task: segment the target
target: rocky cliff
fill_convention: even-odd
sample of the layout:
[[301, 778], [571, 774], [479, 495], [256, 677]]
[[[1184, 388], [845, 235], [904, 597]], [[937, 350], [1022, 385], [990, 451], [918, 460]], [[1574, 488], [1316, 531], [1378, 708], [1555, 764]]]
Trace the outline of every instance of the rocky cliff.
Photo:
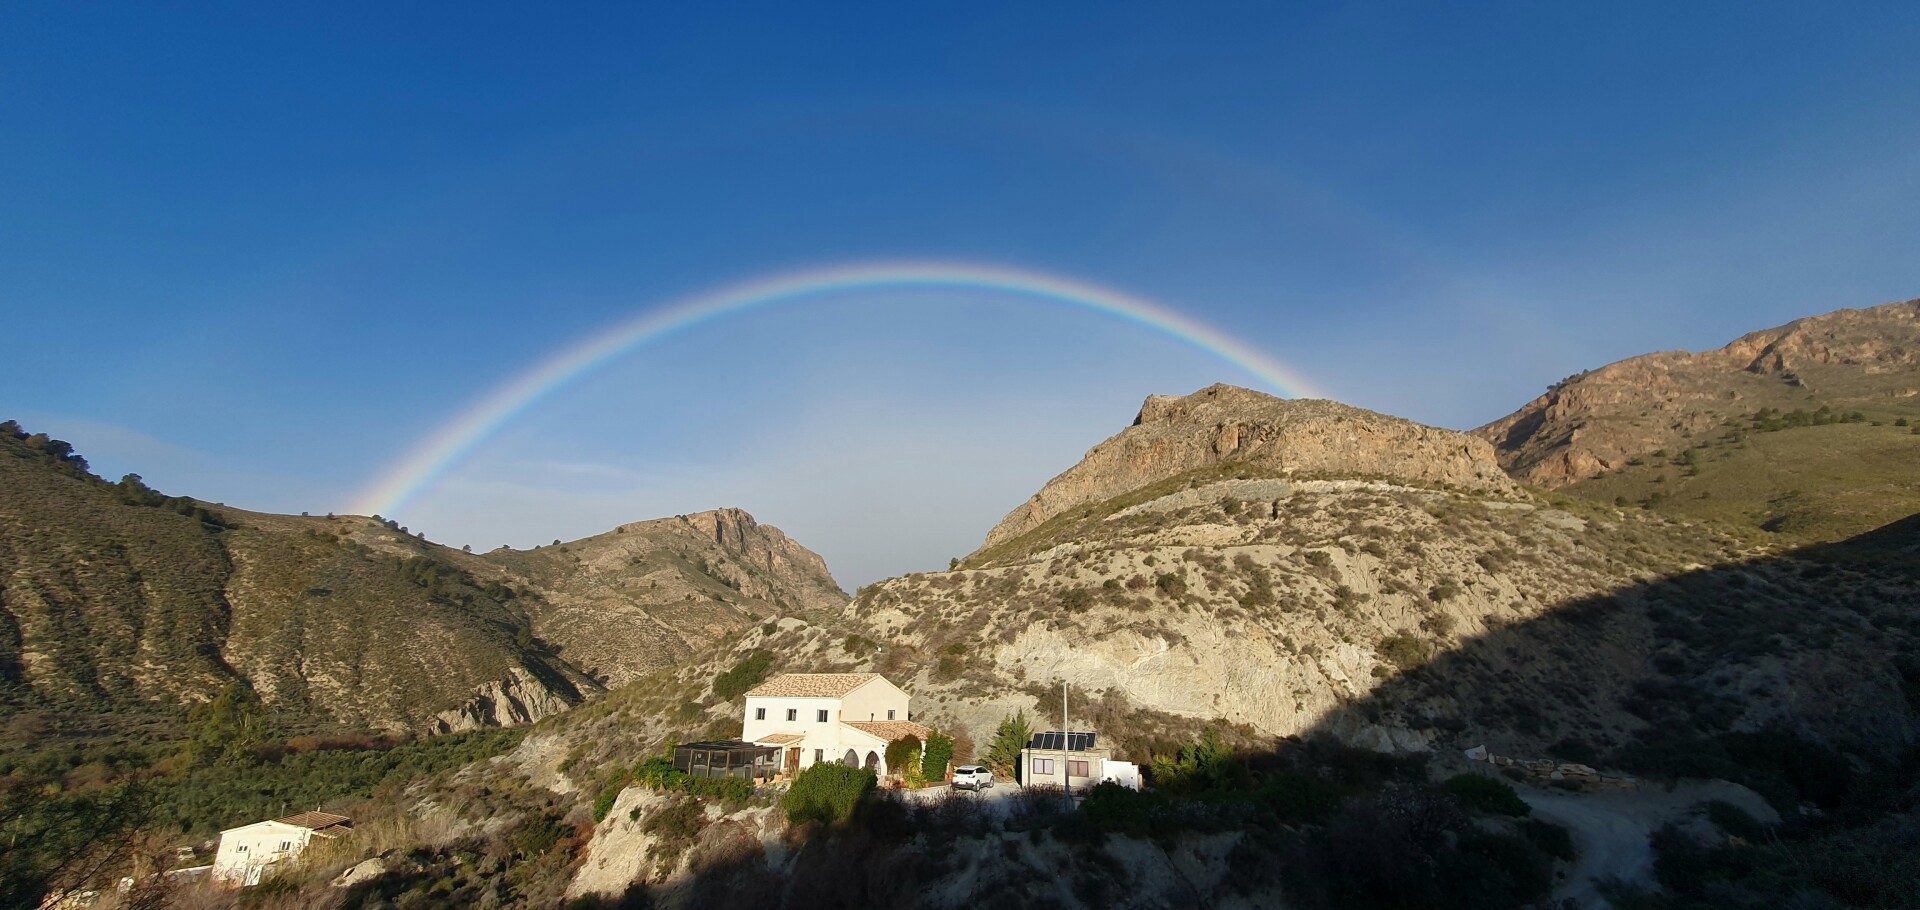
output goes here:
[[1512, 489], [1488, 445], [1479, 439], [1328, 401], [1290, 401], [1231, 386], [1215, 385], [1184, 397], [1158, 396], [1148, 398], [1131, 426], [1091, 449], [1078, 464], [1056, 477], [990, 531], [983, 547], [992, 548], [1029, 532], [1074, 506], [1101, 501], [1198, 468], [1231, 463], [1245, 465], [1281, 476], [1310, 475], [1377, 476], [1425, 484], [1498, 492]]
[[1629, 358], [1567, 379], [1512, 414], [1473, 431], [1498, 447], [1500, 463], [1518, 480], [1554, 489], [1621, 468], [1655, 450], [1681, 448], [1761, 409], [1862, 409], [1874, 416], [1920, 416], [1920, 299], [1865, 309], [1841, 310], [1746, 335], [1719, 349], [1697, 353], [1674, 351]]

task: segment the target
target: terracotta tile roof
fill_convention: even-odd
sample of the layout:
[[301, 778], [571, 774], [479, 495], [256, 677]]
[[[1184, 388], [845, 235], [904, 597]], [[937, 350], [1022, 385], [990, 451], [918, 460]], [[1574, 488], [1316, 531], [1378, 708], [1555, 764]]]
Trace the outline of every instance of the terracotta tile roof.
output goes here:
[[757, 742], [764, 745], [788, 745], [803, 741], [806, 735], [802, 733], [777, 733], [761, 737]]
[[323, 812], [314, 811], [301, 813], [276, 819], [277, 822], [316, 830], [339, 825], [352, 825], [349, 817]]
[[802, 697], [825, 698], [841, 697], [880, 676], [872, 673], [833, 673], [819, 674], [791, 673], [778, 676], [746, 692], [747, 697]]
[[869, 734], [891, 743], [910, 734], [924, 742], [933, 731], [924, 725], [909, 721], [880, 721], [856, 722], [842, 721], [844, 725]]

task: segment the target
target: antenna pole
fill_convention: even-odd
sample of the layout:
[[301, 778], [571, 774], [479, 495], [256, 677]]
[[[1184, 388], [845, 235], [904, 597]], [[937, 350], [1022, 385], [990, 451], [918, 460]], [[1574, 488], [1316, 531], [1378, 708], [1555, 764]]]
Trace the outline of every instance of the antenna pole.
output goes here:
[[1071, 753], [1071, 731], [1068, 710], [1068, 682], [1062, 677], [1063, 745], [1062, 778], [1065, 797], [1067, 806], [1071, 809], [1072, 799], [1070, 781], [1068, 770]]

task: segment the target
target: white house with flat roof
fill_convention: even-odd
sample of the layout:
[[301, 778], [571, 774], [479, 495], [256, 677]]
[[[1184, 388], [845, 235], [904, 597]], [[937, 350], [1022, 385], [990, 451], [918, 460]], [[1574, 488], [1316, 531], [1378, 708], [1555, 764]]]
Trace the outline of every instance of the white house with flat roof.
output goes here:
[[258, 885], [272, 865], [293, 860], [306, 849], [313, 838], [329, 839], [346, 836], [352, 832], [351, 820], [344, 816], [315, 811], [260, 822], [221, 831], [211, 874], [217, 881], [244, 886]]
[[887, 743], [911, 734], [924, 742], [933, 731], [910, 719], [909, 695], [877, 673], [842, 673], [820, 674], [795, 673], [778, 676], [746, 692], [742, 739], [759, 745], [779, 747], [779, 773], [790, 775], [815, 763], [834, 761], [853, 767], [864, 767], [886, 777], [885, 754]]

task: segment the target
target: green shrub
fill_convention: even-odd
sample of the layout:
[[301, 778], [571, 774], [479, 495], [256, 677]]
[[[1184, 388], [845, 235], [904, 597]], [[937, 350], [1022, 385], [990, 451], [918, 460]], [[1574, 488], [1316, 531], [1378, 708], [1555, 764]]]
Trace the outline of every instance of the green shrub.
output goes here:
[[922, 775], [924, 780], [931, 782], [944, 780], [947, 768], [953, 757], [954, 746], [951, 737], [936, 732], [930, 734], [924, 745], [922, 756]]
[[1495, 778], [1469, 773], [1454, 776], [1443, 783], [1440, 788], [1465, 807], [1471, 810], [1523, 818], [1531, 813], [1531, 807], [1522, 800], [1512, 786]]
[[890, 774], [903, 774], [907, 765], [917, 759], [923, 745], [918, 737], [908, 734], [900, 738], [889, 742], [885, 750], [885, 761]]
[[603, 820], [610, 811], [617, 800], [619, 795], [632, 781], [631, 775], [623, 773], [618, 775], [603, 788], [596, 798], [592, 808], [592, 817], [596, 824]]
[[1403, 633], [1389, 636], [1381, 640], [1376, 647], [1376, 652], [1381, 659], [1404, 671], [1415, 669], [1428, 661], [1429, 649], [1425, 641], [1418, 636]]
[[1166, 798], [1158, 793], [1140, 792], [1109, 782], [1102, 782], [1091, 788], [1079, 807], [1082, 814], [1099, 831], [1144, 837], [1155, 833], [1156, 822], [1165, 811]]
[[651, 790], [680, 793], [719, 800], [733, 804], [743, 803], [753, 795], [754, 786], [750, 780], [732, 777], [711, 779], [693, 777], [673, 766], [671, 761], [657, 756], [644, 762], [633, 770], [632, 781]]
[[775, 657], [769, 650], [755, 649], [731, 669], [718, 675], [714, 680], [713, 689], [715, 696], [729, 701], [742, 695], [747, 691], [765, 680]]
[[800, 773], [781, 802], [789, 824], [798, 825], [813, 822], [832, 825], [846, 822], [850, 819], [863, 800], [875, 789], [877, 781], [873, 772], [829, 762], [814, 764]]

